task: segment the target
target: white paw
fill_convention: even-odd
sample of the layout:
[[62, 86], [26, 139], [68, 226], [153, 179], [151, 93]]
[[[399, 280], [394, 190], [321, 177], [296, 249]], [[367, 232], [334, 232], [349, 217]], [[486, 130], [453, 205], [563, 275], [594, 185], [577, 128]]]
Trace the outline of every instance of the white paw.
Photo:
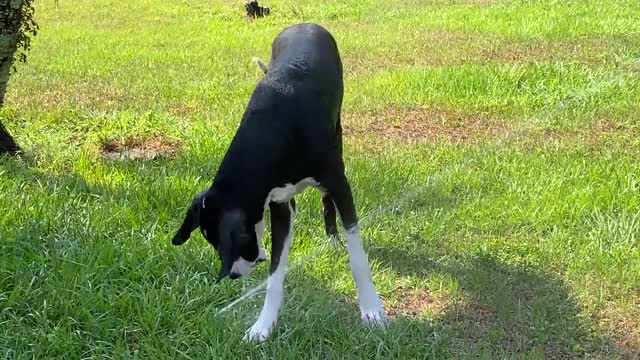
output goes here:
[[251, 342], [263, 342], [267, 340], [275, 324], [272, 324], [265, 326], [257, 322], [245, 333], [244, 341]]
[[361, 310], [361, 318], [364, 323], [370, 326], [386, 326], [387, 320], [383, 306], [372, 310]]

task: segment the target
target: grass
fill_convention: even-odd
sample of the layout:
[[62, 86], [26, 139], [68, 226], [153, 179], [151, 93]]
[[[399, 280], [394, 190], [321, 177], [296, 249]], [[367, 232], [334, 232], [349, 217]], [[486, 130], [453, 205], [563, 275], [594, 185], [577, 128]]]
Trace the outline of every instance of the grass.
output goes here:
[[[1, 118], [27, 152], [21, 159], [0, 159], [0, 356], [7, 358], [478, 358], [637, 358], [640, 345], [640, 107], [640, 3], [636, 1], [414, 1], [269, 1], [273, 16], [255, 21], [243, 19], [239, 1], [60, 1], [42, 0], [35, 5], [41, 28], [27, 63], [13, 76]], [[217, 311], [263, 281], [269, 272], [264, 264], [249, 279], [213, 284], [219, 262], [200, 234], [180, 249], [168, 244], [194, 194], [209, 185], [260, 74], [251, 57], [269, 58], [272, 39], [287, 25], [303, 21], [320, 22], [336, 36], [345, 63], [345, 153], [376, 284], [394, 321], [386, 332], [361, 326], [345, 251], [317, 247], [324, 242], [319, 195], [310, 191], [299, 196], [292, 260], [307, 259], [288, 274], [285, 303], [274, 337], [264, 345], [244, 344], [241, 337], [260, 311], [261, 294], [220, 315]], [[136, 160], [118, 159], [102, 153], [146, 145], [153, 156]], [[488, 133], [474, 129], [484, 120], [494, 125]]]

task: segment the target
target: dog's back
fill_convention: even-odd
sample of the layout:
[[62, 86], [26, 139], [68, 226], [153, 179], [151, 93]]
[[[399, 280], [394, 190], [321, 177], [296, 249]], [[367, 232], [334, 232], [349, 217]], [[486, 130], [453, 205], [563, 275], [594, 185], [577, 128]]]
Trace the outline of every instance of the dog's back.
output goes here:
[[[223, 182], [225, 177], [228, 182], [240, 183], [247, 174], [256, 171], [251, 176], [263, 176], [267, 172], [276, 178], [263, 179], [264, 188], [259, 192], [268, 192], [274, 184], [279, 186], [283, 182], [295, 182], [305, 177], [315, 175], [308, 173], [323, 170], [313, 166], [314, 162], [342, 158], [342, 148], [340, 116], [343, 94], [342, 66], [336, 43], [331, 34], [319, 25], [305, 23], [288, 27], [279, 34], [272, 44], [272, 56], [265, 76], [257, 85], [252, 95], [235, 136], [217, 174], [215, 182]], [[241, 174], [233, 169], [240, 163], [248, 164], [254, 154], [261, 154], [260, 166], [255, 169], [245, 167], [245, 172]]]
[[330, 33], [320, 25], [306, 23], [291, 26], [283, 30], [274, 41], [272, 47], [272, 54], [267, 74], [264, 80], [267, 83], [285, 83], [298, 93], [303, 93], [321, 98], [335, 122], [339, 113], [343, 96], [343, 79], [342, 66], [336, 42]]

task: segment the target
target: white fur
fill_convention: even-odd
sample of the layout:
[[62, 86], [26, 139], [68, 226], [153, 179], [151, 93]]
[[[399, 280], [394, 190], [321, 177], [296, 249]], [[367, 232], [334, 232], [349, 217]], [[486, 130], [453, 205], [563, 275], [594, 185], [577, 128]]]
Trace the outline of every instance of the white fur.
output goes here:
[[245, 340], [262, 342], [266, 340], [276, 324], [279, 310], [281, 306], [283, 298], [284, 283], [289, 252], [290, 245], [292, 240], [293, 232], [294, 213], [290, 204], [289, 207], [291, 216], [290, 221], [289, 231], [284, 241], [284, 245], [280, 256], [280, 260], [277, 269], [268, 277], [267, 290], [265, 300], [262, 310], [257, 320], [247, 332], [245, 336]]
[[264, 249], [263, 242], [263, 238], [265, 229], [265, 225], [264, 220], [262, 220], [257, 223], [254, 225], [259, 251], [258, 260], [266, 260], [266, 253]]
[[275, 188], [271, 190], [268, 196], [266, 202], [266, 206], [271, 201], [279, 203], [287, 202], [297, 194], [298, 194], [305, 190], [308, 186], [317, 187], [320, 185], [314, 178], [308, 177], [301, 180], [294, 185], [290, 183], [284, 185], [284, 186]]
[[372, 278], [367, 257], [363, 247], [358, 227], [354, 227], [346, 230], [347, 249], [349, 256], [351, 269], [357, 289], [361, 314], [361, 319], [369, 325], [383, 325], [387, 322], [384, 308], [375, 288]]
[[252, 262], [248, 261], [241, 257], [239, 257], [233, 264], [230, 273], [239, 275], [242, 277], [248, 275], [252, 270], [256, 262]]
[[[308, 177], [301, 180], [294, 185], [290, 183], [288, 183], [281, 187], [277, 187], [272, 189], [265, 200], [264, 209], [266, 210], [270, 202], [282, 203], [289, 202], [295, 195], [300, 193], [310, 186], [315, 187], [319, 187], [319, 183], [312, 177]], [[259, 251], [258, 259], [266, 259], [266, 253], [264, 249], [263, 242], [265, 227], [264, 220], [262, 220], [255, 224], [254, 227], [257, 239]]]

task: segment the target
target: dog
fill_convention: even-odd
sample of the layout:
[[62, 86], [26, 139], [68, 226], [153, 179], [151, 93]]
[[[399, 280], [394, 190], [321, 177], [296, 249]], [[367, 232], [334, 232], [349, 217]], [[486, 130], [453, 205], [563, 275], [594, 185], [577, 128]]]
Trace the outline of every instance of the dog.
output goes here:
[[282, 302], [285, 271], [293, 235], [293, 225], [296, 208], [294, 196], [308, 187], [318, 188], [322, 195], [323, 212], [326, 234], [333, 239], [338, 239], [336, 209], [344, 228], [351, 270], [357, 289], [361, 318], [368, 325], [384, 325], [386, 321], [385, 311], [373, 282], [367, 257], [362, 244], [351, 187], [345, 173], [340, 115], [343, 97], [343, 82], [342, 63], [335, 39], [326, 29], [316, 24], [302, 23], [285, 28], [272, 43], [272, 54], [268, 67], [263, 63], [265, 75], [256, 85], [240, 123], [210, 187], [195, 196], [179, 229], [171, 241], [175, 246], [185, 243], [195, 229], [199, 228], [203, 236], [215, 248], [221, 261], [221, 266], [218, 281], [226, 277], [234, 279], [248, 275], [257, 263], [267, 258], [262, 243], [265, 226], [263, 218], [268, 206], [270, 212], [272, 245], [269, 276], [265, 301], [258, 319], [247, 331], [245, 341], [266, 341], [274, 328]]

